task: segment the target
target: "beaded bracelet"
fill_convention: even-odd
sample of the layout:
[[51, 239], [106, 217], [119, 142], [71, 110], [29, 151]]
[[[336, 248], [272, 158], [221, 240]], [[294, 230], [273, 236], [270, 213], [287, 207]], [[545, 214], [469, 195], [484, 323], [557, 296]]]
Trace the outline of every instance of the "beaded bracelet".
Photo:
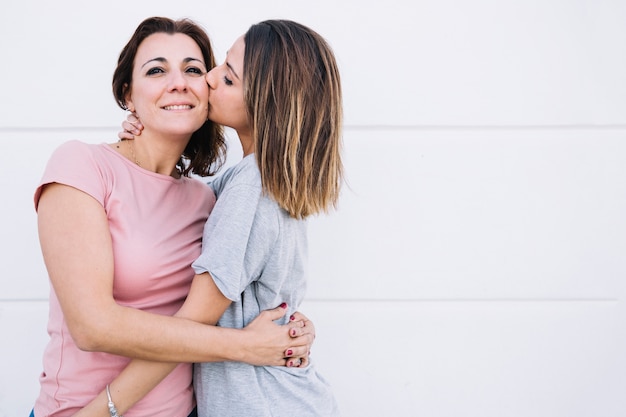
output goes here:
[[118, 414], [117, 410], [113, 402], [111, 397], [109, 385], [107, 383], [106, 387], [106, 391], [108, 399], [108, 405], [110, 416], [111, 417], [122, 417], [124, 416]]

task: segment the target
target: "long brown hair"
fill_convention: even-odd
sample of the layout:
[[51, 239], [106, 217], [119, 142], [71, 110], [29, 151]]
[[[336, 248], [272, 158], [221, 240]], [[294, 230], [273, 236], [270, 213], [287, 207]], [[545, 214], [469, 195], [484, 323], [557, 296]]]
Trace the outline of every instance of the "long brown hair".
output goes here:
[[[150, 17], [141, 22], [128, 42], [120, 53], [117, 66], [114, 72], [112, 86], [114, 96], [118, 104], [122, 109], [127, 110], [126, 101], [126, 95], [132, 83], [132, 74], [135, 56], [140, 45], [147, 37], [155, 33], [184, 34], [192, 38], [200, 48], [208, 71], [216, 65], [212, 46], [207, 34], [199, 25], [189, 19], [174, 20], [163, 17]], [[180, 174], [186, 176], [192, 173], [202, 176], [208, 176], [214, 174], [222, 165], [225, 159], [226, 151], [226, 144], [222, 126], [207, 120], [197, 131], [193, 133], [177, 165]]]
[[244, 58], [244, 96], [255, 142], [255, 156], [260, 169], [263, 187], [293, 218], [304, 218], [336, 206], [343, 177], [343, 166], [341, 160], [342, 96], [339, 72], [333, 52], [325, 40], [313, 30], [299, 23], [287, 20], [267, 20], [251, 26], [244, 36], [245, 47]]

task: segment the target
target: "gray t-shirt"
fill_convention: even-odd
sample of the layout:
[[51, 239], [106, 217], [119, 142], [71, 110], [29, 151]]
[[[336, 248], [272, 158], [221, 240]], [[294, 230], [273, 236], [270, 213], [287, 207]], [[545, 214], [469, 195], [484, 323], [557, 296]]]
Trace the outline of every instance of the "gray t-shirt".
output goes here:
[[[307, 249], [306, 222], [292, 218], [270, 197], [262, 192], [260, 174], [253, 154], [247, 156], [237, 165], [229, 169], [211, 184], [219, 198], [204, 228], [202, 254], [192, 266], [197, 273], [209, 272], [223, 295], [233, 301], [217, 324], [222, 327], [243, 328], [263, 310], [275, 308], [283, 302], [287, 302], [289, 310], [282, 323], [287, 323], [290, 314], [298, 308], [304, 297], [306, 289], [306, 267]], [[194, 381], [199, 416], [248, 417], [339, 416], [337, 405], [328, 383], [317, 373], [313, 363], [306, 368], [260, 367], [234, 362], [201, 363], [195, 366]]]

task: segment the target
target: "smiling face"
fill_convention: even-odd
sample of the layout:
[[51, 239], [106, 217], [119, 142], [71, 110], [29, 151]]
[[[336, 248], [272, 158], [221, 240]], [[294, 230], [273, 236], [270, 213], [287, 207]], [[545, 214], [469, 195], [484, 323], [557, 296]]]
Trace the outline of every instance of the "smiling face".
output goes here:
[[243, 143], [251, 140], [249, 123], [244, 98], [244, 86], [243, 82], [244, 72], [244, 59], [245, 45], [243, 37], [239, 37], [228, 51], [225, 62], [217, 66], [208, 73], [206, 78], [210, 88], [209, 97], [210, 108], [209, 113], [209, 120], [235, 129]]
[[187, 137], [202, 126], [208, 116], [208, 87], [205, 79], [206, 67], [201, 50], [194, 40], [185, 34], [178, 33], [172, 34], [156, 33], [147, 37], [140, 45], [134, 60], [131, 85], [126, 96], [126, 103], [129, 108], [135, 111], [145, 127], [144, 133], [148, 135], [169, 135]]

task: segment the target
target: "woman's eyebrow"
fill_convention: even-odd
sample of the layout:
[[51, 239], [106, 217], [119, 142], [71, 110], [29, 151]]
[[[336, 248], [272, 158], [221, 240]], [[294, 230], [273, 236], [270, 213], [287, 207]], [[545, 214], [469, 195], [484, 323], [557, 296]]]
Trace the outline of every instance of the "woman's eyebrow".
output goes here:
[[[153, 61], [156, 61], [162, 63], [167, 62], [167, 59], [163, 57], [157, 57], [149, 60], [144, 63], [141, 67], [142, 68], [146, 66], [148, 64]], [[188, 57], [183, 60], [183, 62], [187, 63], [193, 61], [197, 61], [203, 64], [204, 64], [203, 60], [196, 58], [192, 57]]]
[[149, 64], [150, 62], [155, 61], [162, 63], [168, 61], [163, 57], [155, 57], [157, 58], [153, 58], [145, 62], [141, 67], [142, 68]]
[[234, 75], [236, 78], [240, 80], [240, 78], [234, 69], [230, 64], [231, 63], [226, 62], [226, 64], [227, 66]]

